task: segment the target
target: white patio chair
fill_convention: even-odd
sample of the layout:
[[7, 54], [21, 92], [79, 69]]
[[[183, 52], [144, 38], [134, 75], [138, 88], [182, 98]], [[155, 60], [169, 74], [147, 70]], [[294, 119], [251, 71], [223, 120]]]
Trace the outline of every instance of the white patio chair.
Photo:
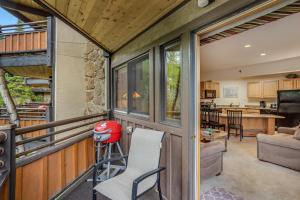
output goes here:
[[128, 157], [127, 167], [123, 173], [96, 185], [96, 177], [98, 171], [104, 163], [116, 161], [122, 159], [127, 156], [112, 159], [108, 160], [104, 160], [96, 164], [94, 168], [93, 195], [93, 200], [97, 200], [96, 194], [98, 192], [107, 197], [113, 200], [135, 200], [149, 190], [153, 188], [157, 184], [158, 191], [160, 200], [162, 200], [162, 197], [160, 185], [160, 172], [166, 168], [159, 166], [161, 147], [161, 143], [165, 132], [151, 130], [149, 129], [136, 128], [132, 135], [131, 144], [129, 152]]

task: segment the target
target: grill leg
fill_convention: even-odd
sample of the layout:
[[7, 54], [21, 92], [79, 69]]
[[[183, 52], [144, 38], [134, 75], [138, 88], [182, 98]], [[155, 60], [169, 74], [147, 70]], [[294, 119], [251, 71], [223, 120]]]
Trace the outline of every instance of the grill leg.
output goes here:
[[[124, 155], [120, 146], [119, 142], [115, 143], [117, 144], [117, 147], [119, 152], [122, 157], [124, 156]], [[127, 165], [126, 162], [125, 158], [123, 158], [124, 165]]]
[[[112, 144], [110, 143], [108, 147], [108, 159], [111, 159], [111, 152]], [[107, 169], [107, 179], [109, 179], [110, 175], [110, 162], [108, 162]]]

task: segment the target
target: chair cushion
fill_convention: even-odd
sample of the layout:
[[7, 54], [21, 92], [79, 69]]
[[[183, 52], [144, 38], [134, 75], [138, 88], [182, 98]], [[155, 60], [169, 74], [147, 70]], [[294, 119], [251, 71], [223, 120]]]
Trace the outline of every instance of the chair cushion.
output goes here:
[[300, 140], [300, 127], [298, 127], [295, 132], [294, 134], [294, 138], [298, 140]]
[[258, 134], [257, 137], [257, 141], [260, 142], [269, 144], [283, 147], [288, 148], [299, 150], [300, 150], [300, 141], [293, 138], [293, 135], [286, 134], [280, 133], [273, 135], [262, 134]]
[[[107, 197], [113, 200], [131, 200], [132, 189], [133, 181], [137, 178], [143, 174], [143, 173], [136, 170], [127, 168], [125, 172], [117, 176], [98, 184], [94, 189], [98, 192]], [[155, 185], [157, 177], [157, 175], [154, 175], [147, 178], [138, 185], [138, 190], [137, 195], [141, 194]]]

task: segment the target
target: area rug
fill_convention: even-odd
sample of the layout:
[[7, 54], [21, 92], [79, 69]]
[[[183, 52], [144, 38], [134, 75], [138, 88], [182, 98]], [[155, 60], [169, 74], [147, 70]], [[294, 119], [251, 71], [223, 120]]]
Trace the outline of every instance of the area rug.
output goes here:
[[202, 194], [201, 193], [200, 199], [203, 200], [243, 200], [243, 198], [236, 195], [231, 192], [226, 191], [224, 188], [214, 187], [209, 190]]

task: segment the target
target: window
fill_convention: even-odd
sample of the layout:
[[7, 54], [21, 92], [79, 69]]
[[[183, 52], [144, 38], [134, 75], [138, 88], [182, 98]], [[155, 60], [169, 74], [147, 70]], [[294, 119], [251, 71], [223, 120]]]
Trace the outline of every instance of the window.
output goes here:
[[127, 87], [127, 67], [122, 67], [117, 69], [116, 69], [114, 74], [115, 80], [115, 107], [116, 109], [126, 111], [127, 109], [128, 98]]
[[115, 96], [115, 109], [123, 111], [128, 111], [128, 113], [133, 113], [145, 115], [149, 115], [149, 88], [150, 84], [149, 81], [150, 75], [149, 56], [148, 54], [140, 57], [129, 62], [124, 66], [117, 68], [114, 72]]
[[164, 65], [163, 74], [163, 85], [162, 89], [163, 103], [163, 109], [164, 111], [163, 116], [163, 120], [167, 121], [171, 121], [180, 122], [181, 118], [181, 47], [179, 41], [170, 45], [163, 47], [163, 67]]
[[129, 85], [129, 111], [135, 113], [148, 115], [149, 113], [149, 59], [148, 55], [145, 55], [131, 62], [130, 61], [128, 65]]

